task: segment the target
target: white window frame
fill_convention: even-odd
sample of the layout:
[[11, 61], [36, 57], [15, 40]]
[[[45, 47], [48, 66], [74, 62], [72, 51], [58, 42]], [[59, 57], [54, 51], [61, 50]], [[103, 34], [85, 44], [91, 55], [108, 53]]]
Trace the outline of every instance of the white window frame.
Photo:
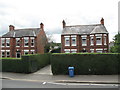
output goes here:
[[[16, 38], [16, 48], [17, 47], [20, 47], [20, 38]], [[19, 40], [19, 46], [17, 44], [18, 42], [17, 41]]]
[[[65, 46], [70, 46], [70, 37], [65, 37]], [[68, 39], [68, 43], [67, 41]]]
[[29, 50], [24, 50], [24, 55], [28, 55], [26, 53], [27, 51], [29, 55]]
[[94, 49], [90, 49], [90, 53], [94, 53]]
[[96, 49], [96, 53], [103, 53], [103, 49]]
[[[24, 37], [24, 47], [29, 47], [29, 37]], [[28, 43], [28, 45], [25, 44]], [[26, 41], [27, 39], [27, 43]]]
[[94, 36], [91, 36], [90, 39], [90, 45], [93, 46], [94, 44]]
[[1, 57], [3, 57], [3, 51], [4, 53], [4, 58], [5, 56], [5, 50], [1, 50]]
[[10, 47], [10, 38], [6, 38], [6, 47]]
[[71, 53], [77, 53], [77, 49], [71, 49]]
[[[10, 50], [6, 50], [6, 56], [6, 57], [10, 57]], [[7, 52], [9, 52], [9, 54], [8, 56]]]
[[[101, 38], [101, 36], [97, 36], [96, 39], [96, 45], [102, 45], [102, 36]], [[100, 41], [98, 42], [101, 42], [101, 43], [99, 43], [98, 43], [97, 39], [100, 38]]]
[[[71, 46], [76, 46], [76, 42], [76, 40], [77, 42], [76, 37], [72, 37], [71, 40]], [[75, 41], [73, 41], [74, 39]]]
[[[34, 47], [35, 43], [35, 39], [36, 38], [32, 37], [30, 39], [31, 42], [31, 47]], [[33, 39], [33, 42], [32, 41]], [[33, 46], [32, 44], [33, 43]]]
[[[1, 38], [1, 46], [3, 47], [5, 47], [5, 42], [5, 38]], [[2, 45], [4, 44], [4, 46]], [[4, 43], [3, 43], [3, 42], [4, 42]]]
[[[87, 46], [87, 37], [82, 37], [82, 46]], [[83, 43], [83, 41], [84, 39], [85, 41], [84, 42], [86, 43]]]
[[104, 36], [104, 45], [107, 45], [106, 39], [107, 40], [106, 38], [108, 37]]
[[31, 55], [33, 51], [33, 54], [35, 54], [35, 50], [31, 50]]
[[70, 49], [64, 49], [65, 53], [70, 53]]

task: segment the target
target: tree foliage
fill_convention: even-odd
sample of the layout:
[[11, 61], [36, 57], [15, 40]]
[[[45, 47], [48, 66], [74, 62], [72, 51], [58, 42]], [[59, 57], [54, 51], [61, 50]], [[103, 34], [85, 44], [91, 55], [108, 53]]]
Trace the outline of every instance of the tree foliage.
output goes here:
[[120, 53], [120, 34], [119, 32], [116, 36], [115, 34], [114, 42], [114, 46], [112, 47], [111, 47], [110, 51], [113, 53]]

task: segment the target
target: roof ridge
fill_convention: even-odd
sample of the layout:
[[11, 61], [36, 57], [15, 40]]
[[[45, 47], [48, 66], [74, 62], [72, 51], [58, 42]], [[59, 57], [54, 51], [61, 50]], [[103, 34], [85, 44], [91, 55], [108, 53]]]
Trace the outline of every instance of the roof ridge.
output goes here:
[[102, 25], [100, 24], [91, 24], [89, 25], [75, 25], [65, 26], [68, 27], [72, 27], [83, 26], [93, 26]]
[[41, 29], [39, 28], [23, 28], [21, 29], [14, 29], [17, 30], [28, 30], [37, 29]]

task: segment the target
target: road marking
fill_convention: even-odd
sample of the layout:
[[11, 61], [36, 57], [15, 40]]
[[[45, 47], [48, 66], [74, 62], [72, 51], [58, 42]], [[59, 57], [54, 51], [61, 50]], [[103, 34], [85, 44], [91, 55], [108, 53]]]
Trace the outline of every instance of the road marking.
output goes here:
[[47, 83], [45, 82], [41, 83], [44, 85]]

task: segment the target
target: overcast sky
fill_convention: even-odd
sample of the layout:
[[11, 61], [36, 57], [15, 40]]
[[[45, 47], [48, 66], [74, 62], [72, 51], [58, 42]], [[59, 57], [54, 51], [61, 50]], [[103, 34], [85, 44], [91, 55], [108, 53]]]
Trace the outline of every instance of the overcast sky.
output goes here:
[[41, 25], [39, 25], [42, 21], [44, 24], [45, 30], [47, 33], [48, 34], [52, 34], [53, 36], [53, 40], [56, 42], [61, 42], [61, 37], [60, 37], [62, 29], [62, 22], [63, 18], [65, 20], [67, 25], [78, 25], [95, 24], [99, 24], [100, 22], [100, 20], [103, 16], [105, 23], [105, 25], [109, 33], [110, 41], [112, 40], [115, 34], [117, 34], [118, 30], [118, 1], [120, 0], [0, 0], [0, 35], [2, 35], [9, 31], [8, 28], [9, 25], [14, 25], [16, 29], [25, 28], [37, 28]]

